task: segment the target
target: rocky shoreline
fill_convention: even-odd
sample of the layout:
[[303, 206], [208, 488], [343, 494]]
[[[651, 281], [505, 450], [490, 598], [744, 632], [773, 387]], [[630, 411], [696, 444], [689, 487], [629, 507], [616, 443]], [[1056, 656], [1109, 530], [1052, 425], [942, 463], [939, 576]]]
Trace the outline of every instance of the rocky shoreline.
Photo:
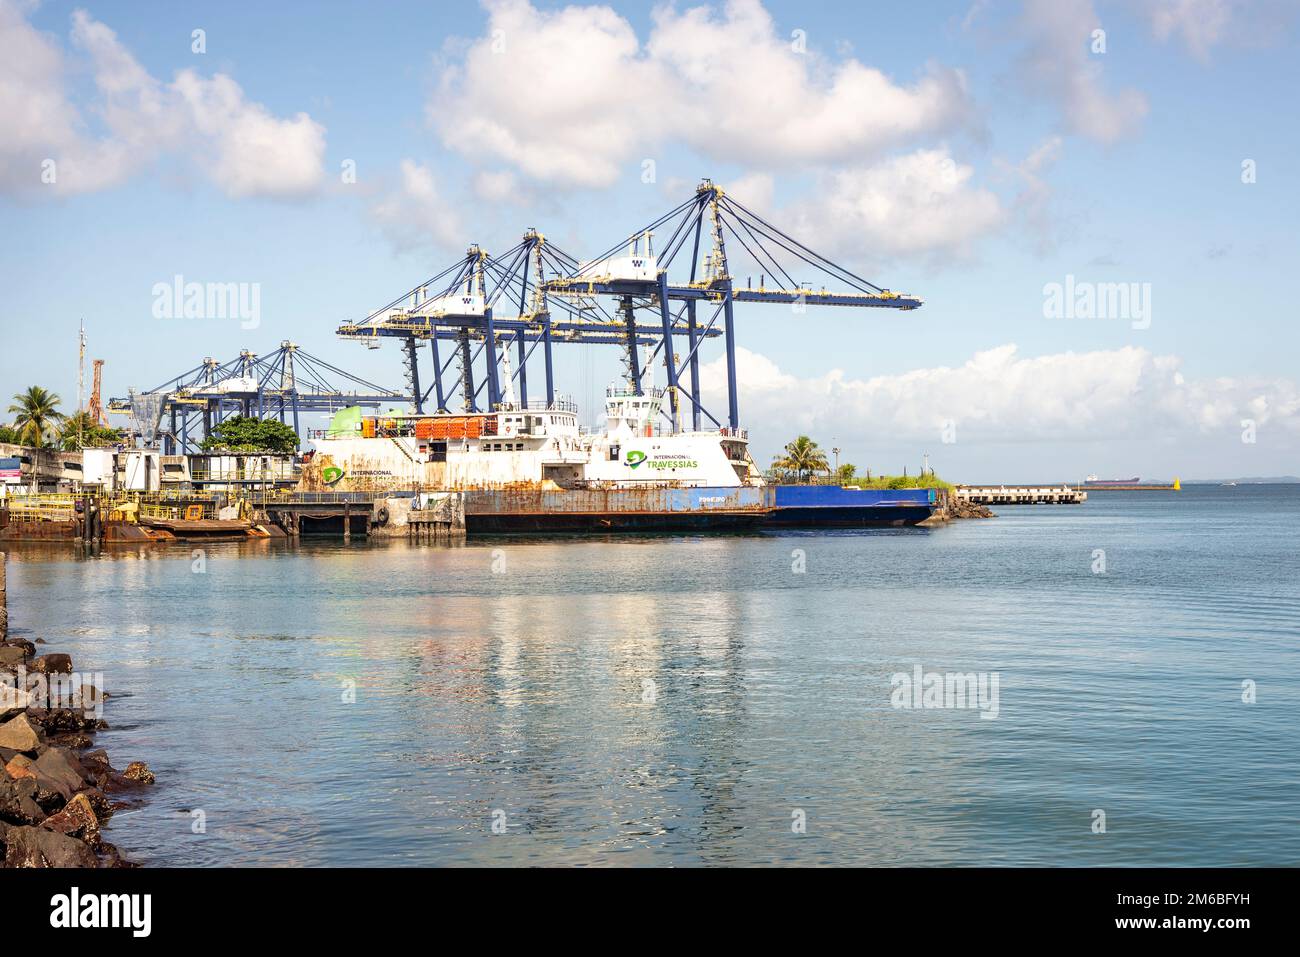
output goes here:
[[986, 506], [966, 501], [957, 497], [949, 491], [945, 490], [940, 495], [938, 507], [929, 518], [919, 524], [923, 526], [930, 526], [942, 524], [955, 520], [993, 518], [997, 515]]
[[122, 772], [112, 767], [104, 750], [92, 750], [94, 732], [108, 727], [100, 715], [106, 695], [101, 687], [83, 682], [74, 672], [68, 654], [37, 655], [37, 644], [23, 639], [0, 640], [0, 790], [0, 867], [137, 867], [100, 836], [100, 829], [114, 811], [132, 805], [131, 794], [154, 782], [154, 775], [143, 762], [132, 762]]

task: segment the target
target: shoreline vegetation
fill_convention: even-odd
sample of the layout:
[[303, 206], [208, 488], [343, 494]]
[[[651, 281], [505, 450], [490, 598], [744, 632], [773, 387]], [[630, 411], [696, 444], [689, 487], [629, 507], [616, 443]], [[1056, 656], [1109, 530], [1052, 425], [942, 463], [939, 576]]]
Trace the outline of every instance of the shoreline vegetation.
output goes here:
[[[90, 676], [75, 673], [70, 655], [56, 653], [36, 654], [43, 641], [9, 637], [6, 616], [0, 615], [0, 742], [0, 868], [129, 867], [139, 866], [123, 857], [117, 847], [101, 838], [101, 827], [116, 810], [135, 805], [139, 790], [156, 780], [144, 762], [131, 762], [122, 772], [112, 766], [104, 749], [93, 749], [93, 734], [108, 727], [101, 715], [107, 694]], [[5, 610], [5, 555], [0, 551], [0, 610]]]
[[936, 475], [932, 469], [922, 466], [917, 475], [909, 475], [905, 469], [902, 475], [879, 474], [873, 476], [870, 469], [861, 477], [855, 464], [838, 462], [840, 448], [833, 448], [829, 451], [835, 456], [835, 465], [830, 464], [824, 449], [807, 435], [800, 435], [787, 444], [781, 454], [775, 457], [764, 478], [773, 483], [817, 484], [822, 485], [830, 484], [874, 490], [931, 488], [952, 491], [954, 486]]

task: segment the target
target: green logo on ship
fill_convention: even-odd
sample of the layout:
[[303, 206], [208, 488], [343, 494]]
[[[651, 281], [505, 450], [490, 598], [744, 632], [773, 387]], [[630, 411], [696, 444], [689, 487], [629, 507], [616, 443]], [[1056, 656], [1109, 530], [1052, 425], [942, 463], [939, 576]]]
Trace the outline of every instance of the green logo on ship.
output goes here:
[[630, 468], [635, 469], [645, 461], [647, 456], [644, 452], [632, 450], [626, 453], [625, 462]]
[[322, 481], [328, 486], [332, 486], [341, 481], [345, 473], [341, 468], [331, 466], [327, 467], [322, 470]]

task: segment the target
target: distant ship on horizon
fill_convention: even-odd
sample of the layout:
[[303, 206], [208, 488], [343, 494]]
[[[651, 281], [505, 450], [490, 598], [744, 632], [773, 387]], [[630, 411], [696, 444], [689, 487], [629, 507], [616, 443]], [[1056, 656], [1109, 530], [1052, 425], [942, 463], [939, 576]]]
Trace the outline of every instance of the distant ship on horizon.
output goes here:
[[1140, 478], [1136, 477], [1125, 479], [1101, 479], [1095, 474], [1090, 474], [1085, 479], [1084, 484], [1092, 486], [1125, 485], [1135, 485], [1140, 483]]

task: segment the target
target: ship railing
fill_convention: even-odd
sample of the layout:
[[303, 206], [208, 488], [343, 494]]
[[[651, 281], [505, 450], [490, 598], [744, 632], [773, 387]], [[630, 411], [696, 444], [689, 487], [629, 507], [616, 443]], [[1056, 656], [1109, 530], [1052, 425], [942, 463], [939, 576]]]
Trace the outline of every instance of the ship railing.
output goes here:
[[527, 411], [560, 411], [564, 412], [577, 413], [578, 409], [577, 403], [570, 399], [559, 398], [549, 404], [544, 400], [529, 400], [527, 407]]

